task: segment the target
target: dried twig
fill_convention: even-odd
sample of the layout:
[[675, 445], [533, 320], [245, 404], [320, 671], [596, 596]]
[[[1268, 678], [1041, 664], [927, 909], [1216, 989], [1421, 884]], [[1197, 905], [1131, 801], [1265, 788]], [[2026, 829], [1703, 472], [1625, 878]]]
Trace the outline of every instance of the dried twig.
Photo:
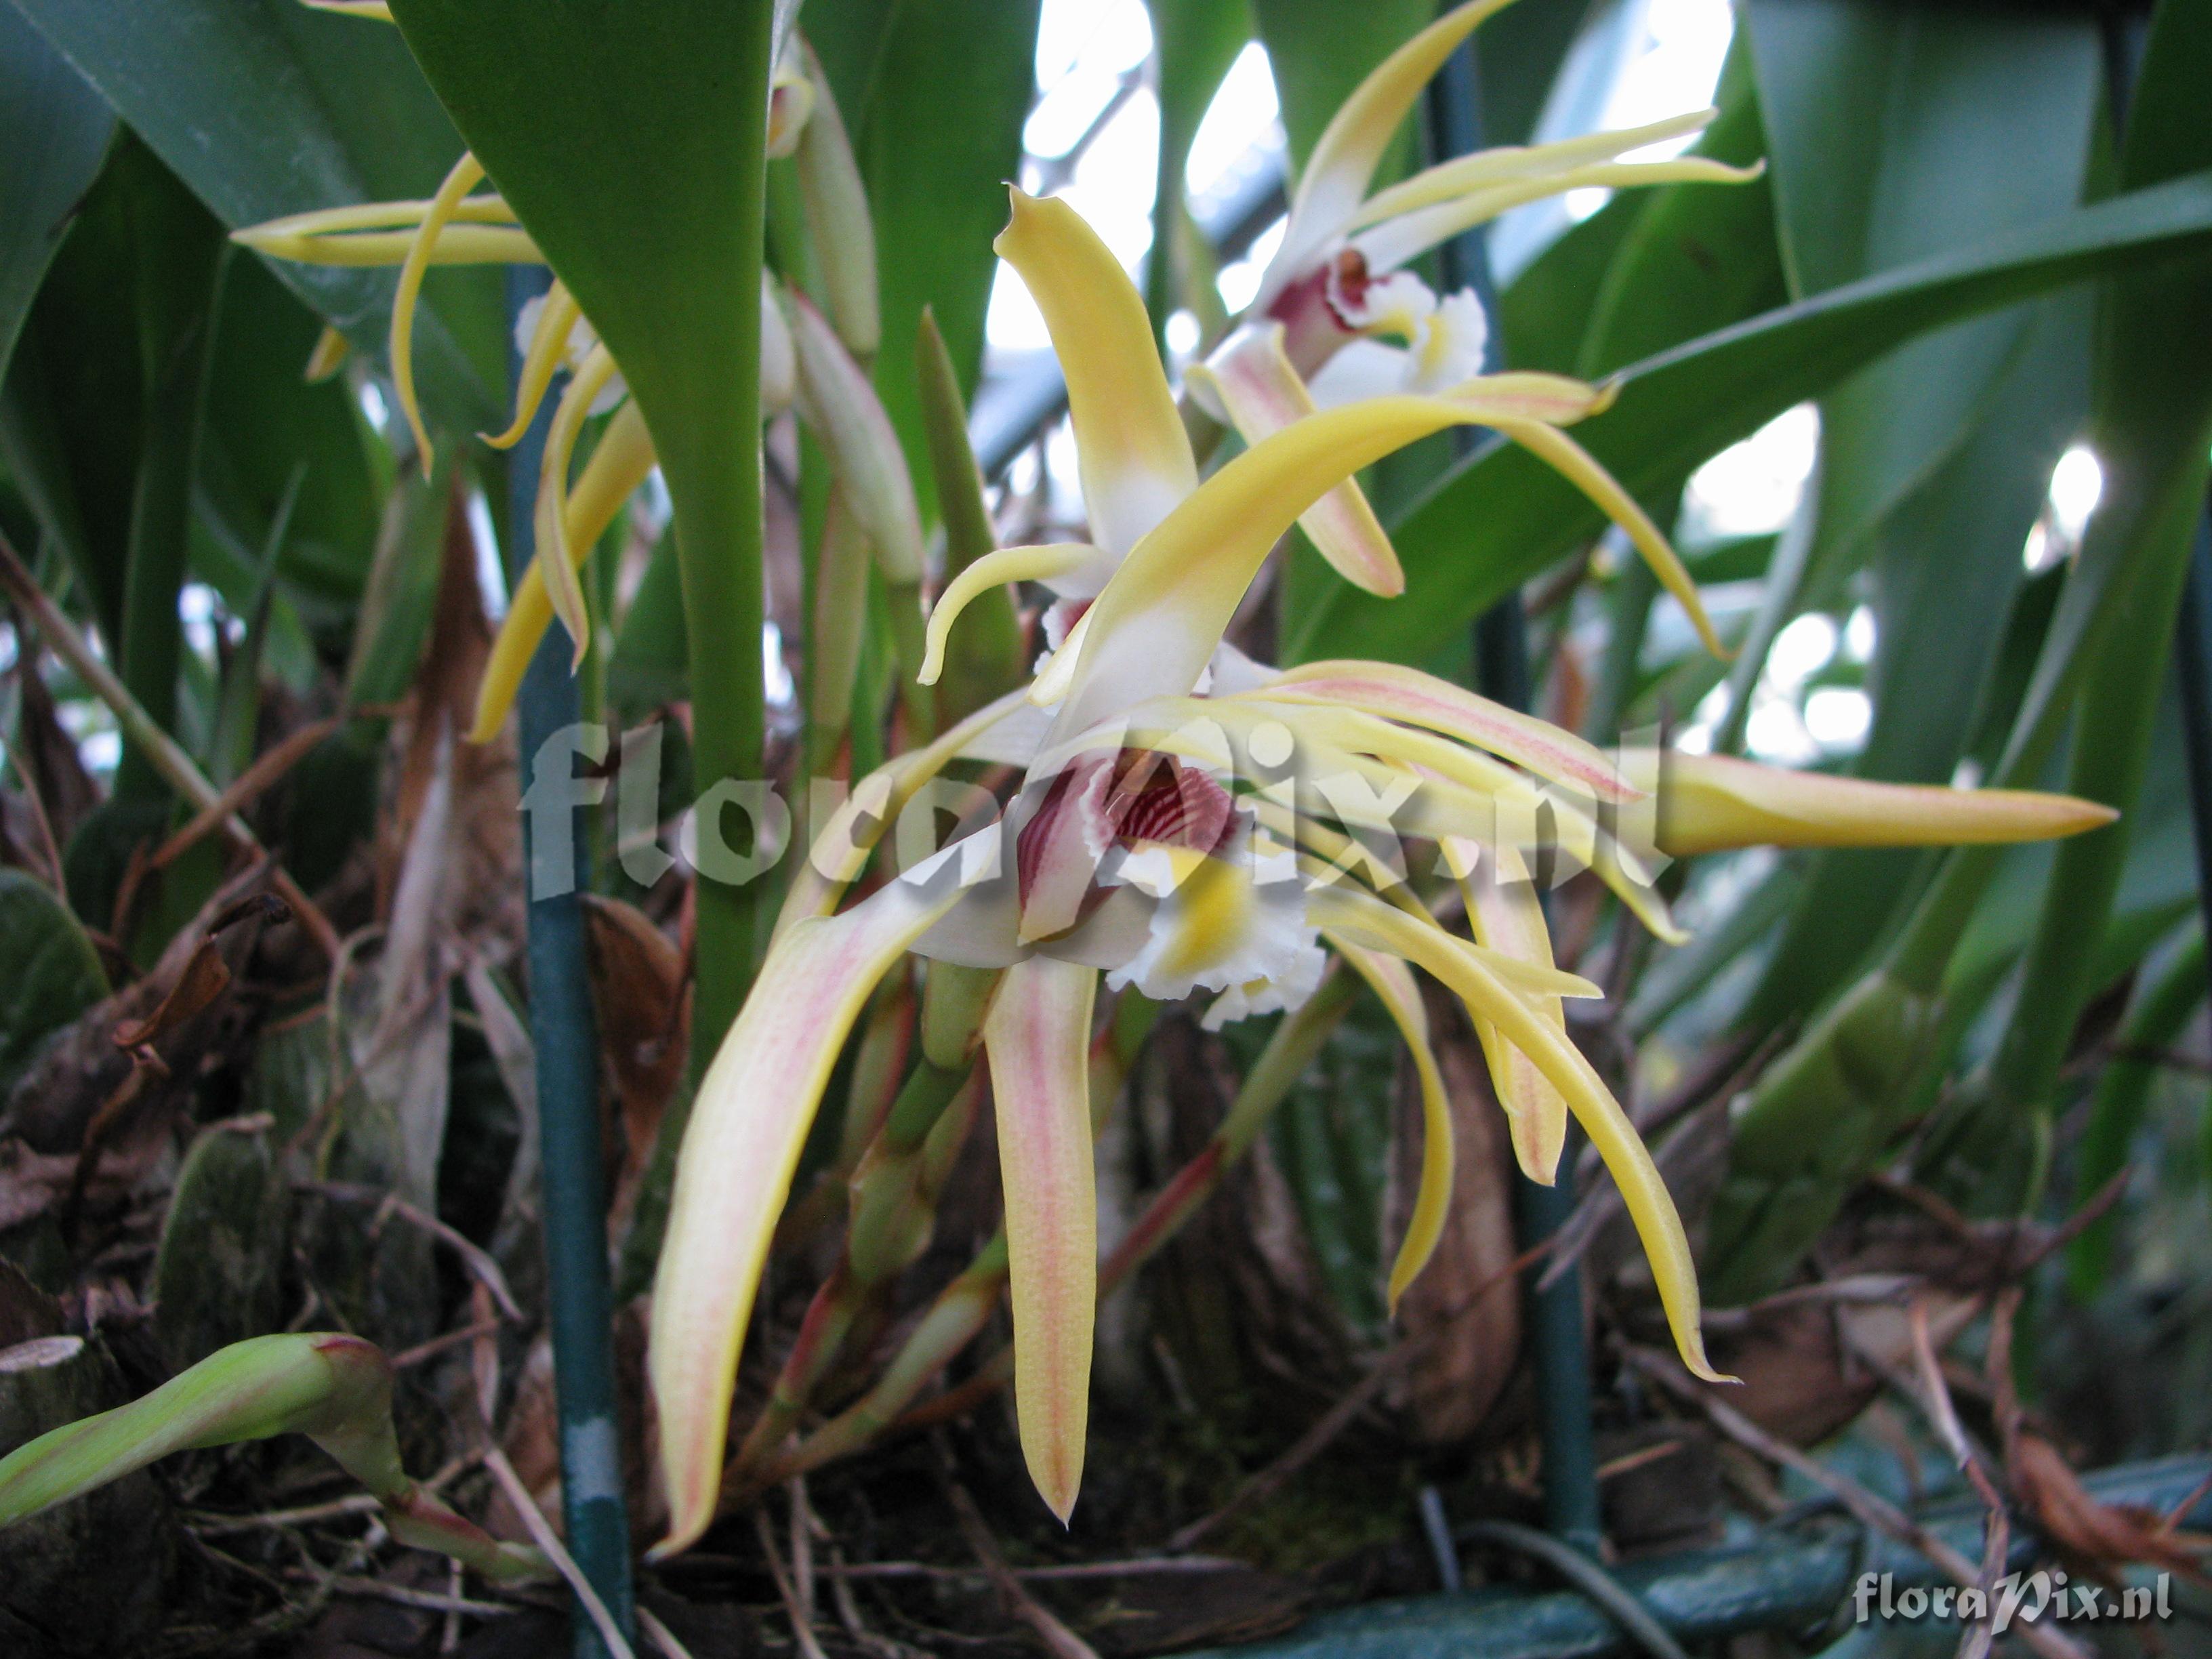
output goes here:
[[377, 1205], [380, 1212], [398, 1217], [427, 1233], [454, 1251], [471, 1276], [488, 1290], [508, 1320], [520, 1322], [525, 1316], [495, 1259], [451, 1225], [382, 1188], [365, 1184], [311, 1180], [295, 1182], [296, 1188], [339, 1200]]
[[1397, 1342], [1375, 1362], [1368, 1374], [1283, 1453], [1249, 1479], [1219, 1508], [1171, 1534], [1164, 1547], [1177, 1554], [1188, 1549], [1235, 1516], [1270, 1497], [1329, 1444], [1375, 1401], [1389, 1380], [1409, 1363], [1456, 1331], [1459, 1322], [1476, 1310], [1492, 1292], [1511, 1283], [1520, 1273], [1546, 1255], [1551, 1247], [1548, 1241], [1525, 1252], [1472, 1290], [1463, 1302], [1428, 1333]]
[[757, 1533], [772, 1578], [804, 1659], [826, 1659], [801, 1600], [776, 1547], [774, 1532], [764, 1509], [756, 1506], [752, 1512]]
[[1978, 1583], [1984, 1612], [1962, 1635], [1957, 1659], [1984, 1659], [1994, 1640], [1995, 1628], [1988, 1611], [2010, 1547], [2010, 1529], [2008, 1509], [1960, 1422], [1929, 1330], [1926, 1298], [1916, 1297], [1907, 1315], [1918, 1386], [1915, 1395], [1957, 1466], [1972, 1484], [1986, 1507], [1985, 1544]]
[[1010, 1612], [1030, 1626], [1055, 1659], [1099, 1659], [1095, 1650], [1037, 1601], [1010, 1569], [971, 1497], [951, 1474], [947, 1458], [943, 1477], [946, 1494], [961, 1530]]
[[[1723, 1435], [1768, 1461], [1784, 1466], [1825, 1490], [1862, 1524], [1924, 1556], [1963, 1590], [1979, 1588], [1981, 1573], [1976, 1564], [1886, 1499], [1769, 1432], [1692, 1382], [1670, 1357], [1629, 1346], [1623, 1350], [1627, 1363], [1682, 1401], [1702, 1411]], [[2088, 1659], [2082, 1648], [2055, 1630], [2038, 1623], [2020, 1626], [2021, 1637], [2047, 1659]]]
[[[42, 590], [10, 543], [0, 534], [0, 581], [51, 648], [68, 663], [84, 684], [111, 710], [126, 736], [167, 784], [198, 811], [213, 806], [221, 798], [189, 754], [159, 725], [112, 672], [80, 631]], [[280, 866], [272, 879], [278, 892], [327, 957], [336, 957], [339, 936], [325, 915]], [[242, 819], [232, 812], [222, 820], [222, 834], [235, 846], [258, 858], [264, 851]]]
[[505, 1455], [497, 1446], [486, 1446], [483, 1461], [519, 1515], [533, 1541], [562, 1575], [601, 1637], [613, 1659], [635, 1659], [634, 1652], [601, 1597], [570, 1554]]
[[232, 817], [247, 809], [309, 752], [341, 728], [340, 720], [325, 717], [299, 728], [272, 746], [156, 848], [148, 861], [152, 869], [164, 868]]

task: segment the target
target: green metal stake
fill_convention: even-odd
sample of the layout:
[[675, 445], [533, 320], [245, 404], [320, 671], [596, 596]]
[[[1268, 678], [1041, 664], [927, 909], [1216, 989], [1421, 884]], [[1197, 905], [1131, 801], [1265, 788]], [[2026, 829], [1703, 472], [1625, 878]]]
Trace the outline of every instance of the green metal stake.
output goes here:
[[[1595, 1555], [1602, 1538], [1591, 1409], [1592, 1385], [1579, 1272], [1570, 1270], [1543, 1284], [1546, 1263], [1540, 1260], [1527, 1272], [1526, 1310], [1536, 1379], [1544, 1517], [1548, 1530], [1583, 1553]], [[1477, 620], [1474, 631], [1475, 682], [1483, 695], [1516, 708], [1527, 708], [1532, 692], [1524, 613], [1516, 592], [1505, 596]], [[1482, 144], [1479, 88], [1472, 40], [1455, 52], [1432, 84], [1428, 100], [1431, 147], [1440, 159], [1471, 153]], [[1571, 1143], [1550, 1187], [1515, 1176], [1515, 1211], [1519, 1244], [1524, 1252], [1553, 1238], [1575, 1209]], [[1445, 288], [1473, 287], [1492, 318], [1498, 315], [1485, 236], [1479, 228], [1454, 239], [1438, 251]], [[1494, 326], [1486, 347], [1485, 370], [1498, 369], [1501, 342]], [[1458, 428], [1454, 440], [1463, 452], [1478, 441], [1469, 428]]]
[[[530, 1025], [534, 1046], [542, 1153], [544, 1226], [556, 1383], [566, 1542], [626, 1638], [635, 1628], [631, 1566], [611, 1347], [611, 1308], [598, 1100], [599, 1057], [587, 971], [582, 895], [588, 873], [580, 805], [567, 807], [573, 866], [567, 880], [539, 881], [536, 839], [544, 809], [525, 812]], [[580, 720], [580, 701], [564, 633], [549, 629], [526, 673], [518, 696], [520, 756], [526, 770], [546, 741]], [[551, 398], [509, 457], [507, 503], [510, 580], [519, 580], [534, 555], [533, 502]], [[509, 316], [549, 285], [544, 268], [521, 265], [509, 271]], [[607, 1649], [591, 1620], [576, 1609], [573, 1620], [575, 1659], [607, 1659]]]

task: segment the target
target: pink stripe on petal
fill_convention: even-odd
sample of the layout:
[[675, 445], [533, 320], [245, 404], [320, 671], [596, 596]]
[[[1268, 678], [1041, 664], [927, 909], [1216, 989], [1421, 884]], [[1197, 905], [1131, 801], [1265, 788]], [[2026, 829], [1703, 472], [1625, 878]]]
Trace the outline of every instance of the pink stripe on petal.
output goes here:
[[878, 983], [917, 937], [955, 903], [961, 890], [948, 880], [925, 890], [899, 879], [844, 914], [797, 921], [773, 945], [751, 994], [702, 1079], [681, 1148], [669, 1221], [654, 1284], [648, 1371], [659, 1415], [662, 1460], [670, 1508], [670, 1534], [654, 1553], [662, 1557], [689, 1547], [713, 1520], [719, 1491], [732, 1394], [742, 1341], [772, 1235], [827, 1078], [858, 1013]]
[[1090, 1034], [1097, 973], [1091, 969], [1039, 956], [1009, 969], [983, 1030], [996, 1105], [1009, 1255], [1019, 1433], [1025, 1461], [1041, 1496], [1064, 1524], [1073, 1510], [1084, 1466], [1097, 1286], [1096, 1200], [1088, 1080]]

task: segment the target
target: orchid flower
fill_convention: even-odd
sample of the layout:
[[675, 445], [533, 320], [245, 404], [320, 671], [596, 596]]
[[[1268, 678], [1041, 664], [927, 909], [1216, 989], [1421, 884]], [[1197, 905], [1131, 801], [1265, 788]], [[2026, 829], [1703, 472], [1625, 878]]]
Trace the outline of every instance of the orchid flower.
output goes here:
[[[1581, 738], [1413, 669], [1347, 660], [1273, 672], [1226, 646], [1222, 635], [1279, 536], [1352, 471], [1431, 432], [1465, 422], [1547, 434], [1604, 405], [1602, 392], [1552, 375], [1477, 377], [1436, 395], [1395, 394], [1309, 415], [1261, 440], [1201, 483], [1139, 297], [1108, 248], [1068, 206], [1012, 192], [1012, 219], [996, 245], [1037, 299], [1066, 377], [1091, 543], [1002, 550], [949, 586], [931, 619], [926, 680], [963, 604], [999, 582], [1044, 581], [1073, 625], [1036, 680], [866, 779], [823, 828], [793, 889], [755, 988], [702, 1081], [684, 1143], [656, 1286], [650, 1364], [672, 1519], [664, 1553], [695, 1540], [714, 1516], [737, 1364], [770, 1238], [824, 1084], [861, 1007], [907, 955], [1003, 972], [981, 1035], [995, 1100], [1006, 1203], [1020, 1442], [1039, 1493], [1064, 1521], [1076, 1498], [1084, 1458], [1097, 1262], [1086, 1061], [1098, 976], [1161, 1000], [1209, 993], [1208, 1026], [1299, 1004], [1334, 949], [1375, 988], [1414, 1052], [1425, 1101], [1424, 1172], [1389, 1285], [1394, 1303], [1436, 1245], [1451, 1180], [1450, 1116], [1408, 963], [1455, 992], [1482, 1034], [1523, 1168], [1553, 1179], [1570, 1113], [1583, 1122], [1626, 1197], [1684, 1363], [1706, 1378], [1694, 1271], [1681, 1222], [1628, 1117], [1565, 1032], [1560, 1000], [1598, 993], [1554, 965], [1528, 872], [1544, 818], [1572, 861], [1589, 866], [1658, 932], [1678, 938], [1622, 828], [1647, 793]], [[958, 759], [1025, 768], [1012, 800], [979, 805], [951, 845], [847, 905], [884, 834]], [[1466, 887], [1472, 938], [1442, 927], [1372, 848], [1375, 836], [1432, 838]], [[2008, 820], [2014, 802], [1984, 802], [1928, 830], [1940, 840]]]
[[[1414, 36], [1363, 80], [1322, 132], [1298, 181], [1282, 237], [1244, 319], [1189, 376], [1193, 393], [1208, 413], [1253, 442], [1322, 405], [1351, 395], [1438, 392], [1476, 374], [1484, 362], [1489, 322], [1471, 289], [1439, 296], [1406, 265], [1421, 254], [1513, 207], [1578, 188], [1749, 179], [1759, 173], [1699, 157], [1638, 161], [1620, 159], [1639, 148], [1700, 131], [1718, 112], [1706, 108], [1644, 126], [1540, 145], [1496, 148], [1438, 163], [1401, 183], [1370, 194], [1370, 184], [1394, 133], [1453, 50], [1508, 0], [1470, 0]], [[1327, 494], [1300, 520], [1316, 549], [1348, 581], [1386, 597], [1403, 590], [1395, 551], [1356, 483], [1348, 480]], [[1614, 514], [1717, 654], [1719, 648], [1689, 578], [1656, 529], [1635, 512]], [[1587, 488], [1602, 475], [1561, 439], [1546, 457]]]

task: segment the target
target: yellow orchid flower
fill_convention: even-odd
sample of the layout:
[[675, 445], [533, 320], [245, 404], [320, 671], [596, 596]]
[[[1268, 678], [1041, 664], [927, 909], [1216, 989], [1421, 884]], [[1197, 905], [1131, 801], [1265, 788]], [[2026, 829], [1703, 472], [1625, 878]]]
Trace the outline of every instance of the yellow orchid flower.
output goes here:
[[[1416, 1054], [1427, 1128], [1417, 1206], [1390, 1277], [1394, 1301], [1433, 1249], [1450, 1182], [1450, 1119], [1408, 963], [1462, 999], [1482, 1035], [1523, 1167], [1549, 1180], [1571, 1113], [1583, 1123], [1626, 1197], [1684, 1363], [1706, 1377], [1694, 1267], [1680, 1220], [1627, 1115], [1566, 1034], [1559, 1002], [1597, 989], [1555, 966], [1527, 872], [1542, 846], [1590, 867], [1656, 928], [1673, 930], [1622, 824], [1653, 816], [1642, 782], [1573, 735], [1407, 667], [1355, 661], [1269, 670], [1225, 645], [1222, 635], [1277, 538], [1357, 467], [1448, 425], [1478, 422], [1543, 437], [1603, 404], [1601, 392], [1549, 375], [1498, 375], [1305, 415], [1200, 481], [1134, 290], [1110, 253], [1071, 209], [1017, 193], [1000, 249], [1031, 287], [1066, 371], [1092, 542], [1000, 551], [946, 590], [930, 623], [929, 678], [958, 607], [999, 581], [1044, 581], [1072, 628], [1040, 678], [867, 777], [823, 829], [791, 892], [755, 988], [702, 1082], [684, 1144], [655, 1288], [650, 1361], [672, 1519], [662, 1554], [696, 1540], [714, 1515], [737, 1364], [770, 1239], [826, 1079], [875, 985], [907, 956], [1003, 972], [981, 1033], [1000, 1121], [1021, 1444], [1040, 1495], [1065, 1520], [1080, 1486], [1097, 1270], [1086, 1063], [1097, 975], [1160, 1000], [1209, 993], [1208, 1025], [1300, 1004], [1336, 950], [1373, 986]], [[957, 758], [1023, 768], [1021, 785], [940, 851], [847, 903], [890, 827]], [[1436, 839], [1468, 889], [1473, 938], [1441, 926], [1375, 848], [1403, 833]], [[1987, 828], [1973, 813], [1917, 819], [1922, 839], [1961, 839]], [[2081, 814], [2041, 817], [2033, 834], [2083, 826]]]
[[[1208, 413], [1253, 442], [1314, 410], [1316, 377], [1329, 368], [1321, 403], [1394, 392], [1437, 392], [1475, 375], [1483, 363], [1489, 323], [1473, 290], [1438, 295], [1406, 264], [1430, 249], [1518, 205], [1578, 188], [1638, 186], [1678, 181], [1740, 182], [1759, 173], [1701, 157], [1627, 162], [1619, 158], [1644, 146], [1700, 131], [1717, 113], [1708, 107], [1644, 126], [1534, 146], [1501, 147], [1443, 162], [1371, 195], [1370, 184], [1393, 135], [1453, 50], [1509, 0], [1471, 0], [1420, 32], [1373, 70], [1340, 107], [1316, 145], [1295, 190], [1284, 234], [1243, 320], [1188, 377], [1193, 393]], [[1326, 495], [1300, 521], [1316, 547], [1347, 580], [1387, 597], [1401, 591], [1404, 581], [1388, 538], [1356, 483], [1348, 480]], [[1637, 534], [1635, 542], [1717, 655], [1720, 650], [1689, 579], [1655, 532]], [[1332, 362], [1356, 341], [1364, 350]]]

